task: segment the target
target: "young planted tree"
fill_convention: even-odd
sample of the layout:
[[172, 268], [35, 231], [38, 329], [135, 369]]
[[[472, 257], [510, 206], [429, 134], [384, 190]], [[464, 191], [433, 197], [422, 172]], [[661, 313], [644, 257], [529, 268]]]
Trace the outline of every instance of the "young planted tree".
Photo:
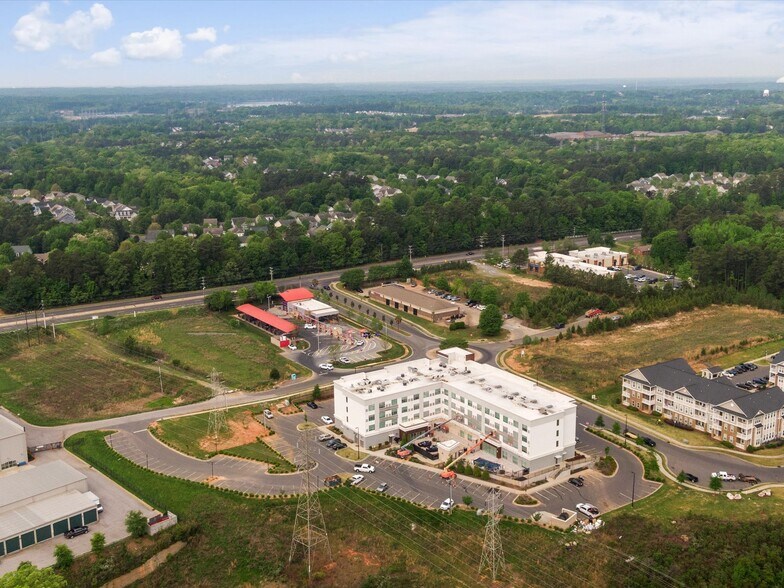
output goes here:
[[55, 568], [60, 569], [67, 569], [74, 563], [74, 555], [71, 549], [64, 544], [59, 544], [54, 548], [55, 564]]
[[133, 537], [138, 538], [147, 535], [148, 529], [147, 520], [141, 512], [137, 510], [132, 510], [126, 515], [125, 522], [126, 529]]
[[102, 553], [105, 547], [106, 543], [105, 534], [98, 532], [92, 535], [91, 540], [91, 550], [93, 554], [99, 555]]

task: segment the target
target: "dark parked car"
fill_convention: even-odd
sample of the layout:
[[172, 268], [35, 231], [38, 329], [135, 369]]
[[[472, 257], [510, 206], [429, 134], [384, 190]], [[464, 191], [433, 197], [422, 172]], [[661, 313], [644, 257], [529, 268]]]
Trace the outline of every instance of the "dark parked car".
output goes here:
[[654, 447], [656, 446], [656, 442], [652, 439], [647, 437], [643, 437], [642, 440], [644, 444], [650, 447]]
[[339, 441], [339, 442], [331, 447], [332, 449], [336, 450], [336, 451], [347, 447], [347, 444], [346, 444], [341, 441]]
[[751, 475], [747, 475], [740, 473], [742, 474], [738, 474], [738, 480], [752, 484], [756, 484], [760, 483], [760, 479], [758, 477]]
[[698, 483], [698, 477], [690, 473], [684, 473], [684, 477], [686, 481], [693, 483]]
[[640, 265], [635, 265], [633, 268], [634, 271], [638, 271], [642, 269], [642, 266]]
[[565, 328], [565, 323], [559, 322], [560, 323], [555, 323], [553, 326], [554, 329], [561, 329]]
[[313, 401], [309, 401], [308, 403], [307, 401], [307, 406], [313, 409], [317, 409], [318, 407], [318, 405]]
[[573, 485], [577, 487], [582, 487], [584, 484], [584, 479], [581, 475], [577, 477], [573, 477], [569, 478], [568, 482]]
[[162, 296], [158, 294], [152, 296], [152, 300], [158, 300], [162, 299]]
[[419, 442], [417, 445], [420, 447], [426, 448], [431, 446], [432, 444], [432, 442], [428, 440], [426, 440]]
[[73, 538], [83, 534], [87, 533], [89, 529], [87, 526], [79, 526], [70, 529], [64, 533], [66, 539]]

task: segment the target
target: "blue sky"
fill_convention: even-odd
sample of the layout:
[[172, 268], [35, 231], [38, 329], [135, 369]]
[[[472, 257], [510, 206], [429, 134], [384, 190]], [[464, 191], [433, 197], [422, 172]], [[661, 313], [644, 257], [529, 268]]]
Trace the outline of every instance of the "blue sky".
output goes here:
[[214, 84], [562, 80], [716, 77], [776, 79], [784, 75], [784, 2], [711, 1], [663, 2], [522, 2], [378, 1], [356, 2], [264, 2], [72, 1], [28, 2], [0, 1], [0, 52], [3, 68], [0, 87], [191, 85]]

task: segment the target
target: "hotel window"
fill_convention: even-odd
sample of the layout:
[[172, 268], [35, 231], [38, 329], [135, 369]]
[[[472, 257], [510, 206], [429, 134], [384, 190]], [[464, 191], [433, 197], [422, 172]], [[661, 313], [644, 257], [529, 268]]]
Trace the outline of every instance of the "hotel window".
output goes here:
[[495, 411], [497, 412], [494, 413], [495, 419], [500, 419], [500, 415], [499, 412]]
[[555, 445], [555, 447], [559, 447], [559, 442], [560, 441], [556, 440]]
[[[370, 404], [367, 408], [369, 411], [373, 411], [375, 409], [375, 405]], [[380, 407], [382, 406], [381, 404]]]
[[504, 423], [508, 423], [509, 421], [507, 416], [505, 414], [503, 417], [503, 421]]

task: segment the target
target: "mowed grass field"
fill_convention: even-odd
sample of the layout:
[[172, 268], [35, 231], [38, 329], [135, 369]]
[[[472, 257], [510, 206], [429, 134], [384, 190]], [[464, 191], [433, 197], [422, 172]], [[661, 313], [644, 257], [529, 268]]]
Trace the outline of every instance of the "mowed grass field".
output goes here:
[[203, 309], [185, 309], [185, 310], [150, 313], [136, 317], [113, 318], [105, 336], [119, 347], [130, 335], [142, 346], [148, 347], [166, 363], [207, 379], [213, 368], [221, 373], [222, 382], [229, 388], [250, 391], [257, 391], [269, 388], [275, 383], [270, 377], [270, 371], [276, 367], [283, 381], [296, 374], [298, 378], [309, 376], [310, 370], [284, 359], [280, 350], [271, 344], [268, 335], [228, 315], [209, 312]]
[[736, 353], [742, 342], [747, 342], [752, 357], [761, 342], [781, 340], [784, 329], [784, 316], [775, 312], [748, 307], [726, 306], [715, 306], [702, 310], [678, 314], [672, 317], [588, 337], [575, 337], [559, 341], [551, 340], [524, 348], [524, 355], [520, 355], [521, 348], [514, 349], [507, 356], [507, 365], [530, 377], [539, 379], [584, 398], [596, 393], [600, 401], [609, 403], [620, 394], [620, 377], [633, 369], [680, 357], [685, 357], [696, 371], [705, 364], [722, 364], [723, 351], [711, 352], [719, 347], [726, 347], [729, 353]]
[[32, 424], [52, 425], [105, 418], [144, 411], [153, 408], [193, 402], [210, 396], [207, 388], [189, 379], [166, 372], [159, 374], [157, 369], [139, 364], [96, 341], [91, 333], [82, 327], [72, 326], [58, 330], [56, 343], [49, 335], [30, 333], [29, 341], [25, 334], [0, 334], [0, 403]]

